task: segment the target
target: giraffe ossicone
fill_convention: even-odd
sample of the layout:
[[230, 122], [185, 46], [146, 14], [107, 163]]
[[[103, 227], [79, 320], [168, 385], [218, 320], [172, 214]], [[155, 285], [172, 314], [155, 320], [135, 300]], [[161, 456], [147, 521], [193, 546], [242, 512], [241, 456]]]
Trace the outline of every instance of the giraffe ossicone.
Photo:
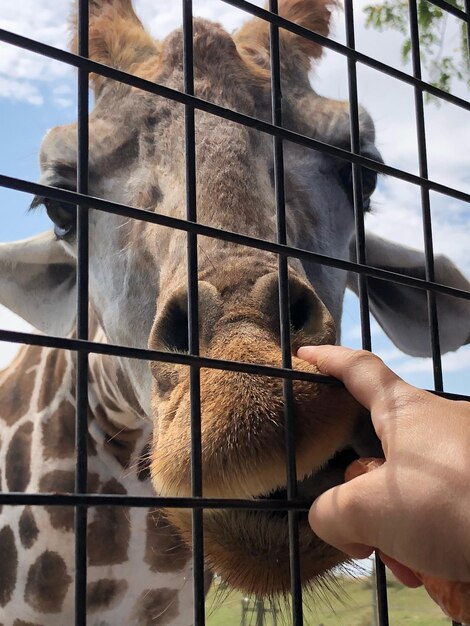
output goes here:
[[[91, 493], [190, 495], [189, 373], [187, 367], [91, 354], [89, 367], [88, 488]], [[186, 233], [97, 210], [90, 206], [90, 337], [95, 341], [181, 352], [188, 351]], [[87, 610], [89, 626], [191, 625], [192, 621], [191, 518], [187, 510], [152, 511], [114, 507], [97, 507], [89, 509]], [[96, 100], [90, 119], [90, 195], [185, 219], [184, 106], [97, 75], [90, 76]], [[66, 351], [26, 347], [0, 375], [0, 485], [2, 491], [73, 492], [74, 485], [75, 354]], [[282, 381], [273, 378], [207, 369], [200, 371], [203, 495], [240, 498], [282, 497], [286, 486]], [[199, 346], [204, 356], [276, 366], [281, 364], [276, 255], [216, 239], [198, 236]], [[0, 623], [4, 626], [69, 626], [73, 619], [74, 593], [73, 512], [65, 507], [3, 507], [0, 513]], [[199, 222], [272, 241], [276, 239], [272, 137], [196, 109], [196, 197]], [[0, 302], [45, 333], [74, 334], [76, 289], [75, 206], [37, 197], [32, 204], [45, 206], [55, 230], [20, 242], [0, 244]], [[288, 244], [343, 259], [354, 259], [354, 226], [350, 166], [335, 157], [284, 141], [285, 194]], [[342, 480], [343, 469], [354, 455], [377, 456], [377, 443], [367, 416], [343, 389], [298, 380], [293, 383], [297, 472], [301, 497], [311, 499]], [[254, 18], [232, 36], [213, 22], [194, 19], [194, 84], [196, 96], [266, 121], [271, 119], [268, 23]], [[215, 571], [233, 587], [262, 596], [289, 590], [287, 514], [249, 511], [204, 511], [204, 541], [208, 580]], [[182, 31], [178, 29], [161, 42], [154, 41], [134, 13], [130, 0], [90, 0], [90, 58], [178, 90], [183, 90]], [[318, 96], [309, 83], [310, 62], [321, 56], [321, 46], [280, 29], [283, 121], [287, 128], [338, 147], [350, 147], [348, 104]], [[293, 367], [303, 371], [316, 371], [294, 356], [299, 345], [338, 342], [344, 288], [356, 289], [356, 277], [331, 267], [289, 259], [289, 280]], [[417, 356], [430, 354], [425, 291], [369, 279], [371, 310], [396, 345]], [[41, 183], [73, 190], [76, 176], [76, 124], [55, 128], [46, 135], [40, 153]], [[302, 581], [311, 584], [346, 558], [314, 536], [301, 515], [299, 531]], [[370, 235], [366, 238], [368, 263], [424, 277], [424, 254]], [[437, 295], [442, 351], [454, 350], [469, 341], [469, 301]], [[280, 0], [280, 15], [327, 36], [331, 12], [327, 0]], [[436, 281], [469, 290], [470, 284], [447, 258], [436, 257]], [[361, 153], [379, 160], [372, 120], [364, 109], [360, 110]], [[368, 206], [376, 179], [372, 173], [364, 187], [364, 206]]]

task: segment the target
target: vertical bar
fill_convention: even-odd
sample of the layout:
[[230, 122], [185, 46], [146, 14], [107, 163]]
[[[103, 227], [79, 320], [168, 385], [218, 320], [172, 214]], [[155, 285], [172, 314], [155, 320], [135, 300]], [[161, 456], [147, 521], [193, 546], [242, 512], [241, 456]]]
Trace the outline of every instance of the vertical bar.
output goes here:
[[[353, 198], [354, 206], [356, 247], [357, 263], [366, 264], [366, 248], [361, 167], [352, 162]], [[347, 60], [348, 66], [348, 77], [350, 120], [351, 146], [351, 153], [356, 154], [361, 154], [360, 137], [356, 61], [348, 56]], [[371, 350], [370, 314], [369, 306], [367, 276], [359, 274], [358, 280], [361, 321], [362, 347], [367, 350]], [[346, 39], [347, 45], [350, 49], [355, 49], [354, 17], [352, 0], [345, 0]]]
[[465, 21], [467, 33], [467, 52], [468, 56], [467, 63], [470, 64], [470, 0], [465, 0], [464, 4], [465, 8], [466, 17]]
[[[362, 183], [361, 166], [352, 163], [356, 248], [357, 261], [362, 264], [367, 263]], [[348, 56], [347, 60], [350, 116], [351, 152], [356, 155], [361, 153], [356, 61]], [[358, 275], [358, 291], [359, 295], [362, 344], [363, 349], [371, 351], [372, 347], [370, 324], [370, 314], [368, 292], [368, 283], [366, 275]], [[385, 566], [376, 554], [375, 557], [375, 571], [377, 602], [377, 612], [380, 626], [389, 626], [389, 621]], [[345, 0], [344, 7], [345, 12], [346, 40], [347, 46], [351, 49], [355, 49], [354, 17], [352, 0]]]
[[[300, 568], [299, 531], [299, 513], [294, 510], [288, 512], [289, 554], [292, 601], [292, 617], [294, 626], [303, 626], [302, 595]], [[295, 428], [293, 408], [293, 382], [284, 378], [283, 385], [287, 481], [287, 499], [291, 500], [297, 498], [297, 482], [295, 452]], [[282, 358], [282, 367], [292, 368], [290, 328], [288, 257], [279, 254], [278, 261], [279, 288], [280, 331]], [[283, 140], [275, 136], [273, 140], [274, 162], [274, 178], [277, 221], [277, 243], [287, 244], [287, 236], [285, 202]], [[270, 31], [272, 123], [278, 126], [282, 126], [282, 99], [279, 33], [278, 27], [271, 23]], [[269, 0], [269, 10], [273, 13], [278, 14], [278, 0]]]
[[[202, 497], [202, 465], [201, 432], [200, 375], [200, 367], [190, 366], [190, 400], [192, 497]], [[203, 532], [203, 509], [192, 509], [193, 574], [194, 620], [195, 626], [204, 626], [205, 622], [204, 557]], [[187, 232], [188, 306], [188, 348], [191, 355], [199, 355], [198, 269], [197, 237], [195, 233]], [[189, 221], [197, 222], [196, 190], [195, 112], [193, 106], [185, 105], [185, 148], [186, 170], [186, 216]], [[192, 0], [183, 0], [183, 55], [184, 87], [187, 94], [194, 95], [193, 32]]]
[[[76, 458], [75, 491], [79, 493], [87, 493], [87, 440], [88, 386], [88, 352], [81, 350], [77, 354], [76, 403]], [[77, 339], [88, 339], [88, 311], [89, 253], [88, 244], [89, 232], [88, 207], [77, 206]], [[76, 505], [75, 512], [75, 626], [86, 626], [87, 616], [86, 596], [87, 578], [87, 507]], [[88, 195], [88, 168], [89, 140], [88, 119], [89, 115], [88, 104], [88, 71], [78, 68], [78, 119], [77, 192]], [[89, 57], [89, 9], [88, 0], [78, 0], [78, 55], [85, 57]]]
[[[433, 365], [434, 383], [435, 390], [443, 392], [443, 382], [438, 318], [435, 293], [427, 290], [427, 299], [428, 317]], [[421, 197], [425, 258], [425, 272], [426, 280], [435, 281], [432, 228], [429, 190], [421, 186]], [[419, 162], [419, 173], [421, 177], [428, 178], [427, 152], [424, 113], [423, 93], [416, 85], [414, 88]], [[409, 8], [412, 62], [414, 77], [421, 79], [421, 66], [420, 55], [419, 32], [416, 0], [409, 0]]]

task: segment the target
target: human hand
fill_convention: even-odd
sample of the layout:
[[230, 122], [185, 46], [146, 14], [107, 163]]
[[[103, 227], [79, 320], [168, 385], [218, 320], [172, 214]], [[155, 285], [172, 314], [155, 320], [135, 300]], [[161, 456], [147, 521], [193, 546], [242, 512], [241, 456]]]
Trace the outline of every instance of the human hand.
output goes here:
[[[430, 596], [441, 608], [446, 615], [455, 621], [467, 625], [470, 621], [470, 582], [449, 581], [415, 571], [409, 569], [392, 559], [381, 554], [382, 559], [404, 583], [414, 587], [422, 583]], [[352, 480], [358, 476], [374, 470], [385, 463], [385, 459], [373, 458], [360, 458], [349, 465], [345, 472], [345, 482]]]
[[377, 357], [368, 352], [333, 346], [301, 347], [297, 356], [316, 365], [321, 372], [342, 380], [348, 390], [371, 414], [373, 424], [384, 450], [386, 462], [374, 471], [357, 477], [322, 494], [311, 507], [309, 520], [314, 532], [326, 542], [355, 558], [366, 558], [377, 548], [384, 560], [406, 585], [415, 586], [421, 583], [411, 570], [448, 580], [470, 581], [470, 409], [470, 403], [449, 401], [413, 387], [398, 377]]

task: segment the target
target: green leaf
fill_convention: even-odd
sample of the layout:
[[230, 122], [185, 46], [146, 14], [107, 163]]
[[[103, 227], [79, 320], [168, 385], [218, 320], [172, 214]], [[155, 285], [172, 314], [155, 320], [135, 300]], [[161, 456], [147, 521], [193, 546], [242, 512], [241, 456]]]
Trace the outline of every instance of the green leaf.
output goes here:
[[[443, 50], [449, 50], [449, 45], [445, 41], [448, 16], [447, 12], [426, 0], [417, 0], [417, 9], [421, 63], [422, 67], [427, 70], [432, 84], [447, 92], [451, 90], [453, 81], [459, 81], [470, 86], [470, 65], [468, 47], [468, 31], [465, 21], [461, 23], [458, 42], [452, 56], [448, 54], [443, 56]], [[382, 31], [389, 29], [401, 33], [404, 37], [401, 49], [401, 59], [403, 64], [409, 62], [412, 48], [409, 26], [409, 9], [407, 0], [384, 0], [383, 2], [369, 5], [364, 8], [366, 19], [366, 27]], [[464, 0], [445, 0], [449, 4], [464, 11]], [[439, 99], [431, 97], [427, 93], [426, 102], [439, 103]]]

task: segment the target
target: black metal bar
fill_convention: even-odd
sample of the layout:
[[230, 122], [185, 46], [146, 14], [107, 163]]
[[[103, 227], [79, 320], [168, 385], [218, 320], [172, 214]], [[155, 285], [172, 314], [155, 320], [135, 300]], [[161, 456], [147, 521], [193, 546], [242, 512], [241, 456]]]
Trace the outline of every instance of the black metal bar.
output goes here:
[[[409, 183], [425, 187], [431, 190], [466, 202], [470, 202], [470, 194], [437, 182], [430, 179], [426, 179], [361, 155], [355, 155], [348, 151], [338, 147], [269, 123], [234, 111], [191, 96], [186, 97], [191, 99], [186, 101], [182, 104], [192, 104], [195, 108], [258, 130], [274, 136], [278, 136], [294, 143], [332, 156], [342, 160], [360, 164], [365, 168], [394, 177]], [[17, 180], [12, 177], [0, 175], [0, 186], [9, 186], [8, 181]], [[172, 98], [167, 95], [162, 95], [179, 102], [179, 98]], [[160, 89], [148, 90], [157, 93]], [[181, 94], [179, 91], [174, 94]]]
[[74, 351], [85, 349], [90, 353], [152, 361], [156, 361], [221, 370], [242, 372], [254, 375], [276, 377], [338, 385], [343, 385], [339, 381], [333, 378], [313, 373], [242, 362], [215, 359], [191, 355], [184, 353], [156, 351], [118, 345], [43, 335], [5, 330], [0, 330], [0, 341], [64, 349]]
[[159, 496], [135, 496], [111, 494], [53, 494], [13, 492], [1, 492], [0, 497], [0, 504], [7, 505], [30, 505], [75, 506], [79, 505], [88, 506], [119, 506], [147, 508], [176, 508], [219, 509], [232, 509], [278, 511], [296, 510], [301, 511], [308, 511], [311, 505], [310, 501], [293, 500], [291, 501], [283, 500], [222, 498], [206, 498]]
[[468, 14], [467, 10], [463, 11], [457, 7], [452, 5], [445, 0], [427, 0], [429, 3], [458, 18], [465, 21], [468, 21]]
[[[303, 380], [314, 383], [330, 384], [338, 386], [344, 386], [339, 380], [331, 377], [305, 372], [249, 363], [214, 359], [206, 357], [197, 357], [182, 353], [175, 353], [156, 351], [96, 342], [78, 340], [66, 338], [0, 329], [0, 341], [75, 351], [84, 348], [90, 353], [152, 361], [158, 361], [186, 365], [194, 364], [201, 368], [215, 369], [247, 373], [253, 375], [287, 378], [294, 380]], [[470, 400], [470, 395], [458, 394], [426, 390], [436, 395], [453, 400]]]
[[[408, 84], [419, 86], [424, 90], [457, 105], [457, 101], [461, 101], [459, 105], [468, 108], [464, 103], [468, 101], [456, 97], [421, 80], [415, 78], [372, 57], [346, 46], [279, 16], [253, 4], [247, 0], [221, 0], [224, 2], [240, 9], [252, 15], [269, 22], [316, 43], [325, 48], [354, 59], [359, 62]], [[451, 95], [450, 100], [447, 96]], [[440, 92], [439, 96], [436, 92]]]
[[[438, 391], [443, 391], [443, 383], [438, 315], [435, 294], [428, 290], [427, 295], [427, 305], [434, 379], [434, 386]], [[421, 199], [425, 257], [425, 274], [428, 281], [435, 281], [432, 227], [429, 190], [421, 186]], [[416, 123], [418, 145], [419, 173], [422, 178], [428, 178], [427, 154], [424, 109], [423, 93], [415, 88], [415, 101]], [[416, 77], [421, 78], [421, 68], [418, 19], [416, 0], [409, 0], [409, 8], [411, 47], [413, 73]]]
[[[353, 163], [352, 167], [353, 181], [353, 193], [355, 224], [356, 252], [358, 262], [366, 266], [367, 262], [361, 166]], [[351, 141], [351, 151], [356, 154], [360, 154], [361, 148], [356, 61], [348, 56], [348, 78], [350, 117]], [[359, 274], [357, 278], [360, 308], [360, 316], [362, 343], [363, 349], [372, 350], [369, 301], [367, 276]], [[388, 605], [385, 566], [375, 553], [375, 576], [377, 600], [377, 612], [380, 626], [389, 626]], [[352, 0], [345, 0], [344, 6], [345, 12], [346, 40], [349, 47], [355, 49], [355, 41], [353, 5]]]
[[[79, 495], [87, 492], [87, 476], [88, 470], [87, 447], [88, 419], [88, 352], [82, 349], [77, 352], [76, 392], [76, 419], [75, 423], [76, 457], [75, 490]], [[89, 213], [87, 207], [78, 205], [77, 210], [77, 339], [88, 341], [88, 318], [89, 248]], [[75, 626], [86, 626], [87, 620], [87, 508], [79, 504], [75, 509]], [[88, 70], [79, 67], [78, 72], [78, 114], [77, 137], [77, 192], [88, 195], [89, 157], [89, 139]], [[79, 0], [78, 5], [77, 37], [78, 41], [78, 54], [83, 57], [89, 57], [89, 7], [88, 0]]]
[[158, 225], [181, 230], [191, 231], [201, 235], [255, 248], [278, 254], [282, 254], [310, 262], [315, 262], [342, 270], [365, 274], [369, 276], [415, 288], [430, 290], [466, 300], [470, 300], [470, 291], [463, 290], [375, 267], [344, 260], [302, 249], [252, 237], [229, 231], [194, 223], [145, 210], [136, 208], [89, 196], [82, 196], [76, 192], [38, 184], [0, 174], [0, 186], [73, 203], [84, 205], [93, 205], [94, 209], [112, 213], [133, 219], [137, 219]]
[[[435, 292], [470, 300], [470, 293], [434, 283], [431, 219], [429, 208], [429, 189], [469, 202], [470, 195], [427, 179], [426, 151], [422, 95], [425, 91], [470, 111], [470, 103], [423, 82], [419, 68], [410, 76], [356, 51], [354, 47], [352, 0], [346, 0], [347, 47], [339, 44], [279, 17], [277, 0], [270, 0], [270, 11], [263, 10], [244, 0], [222, 0], [270, 22], [273, 112], [271, 124], [235, 112], [194, 97], [192, 45], [192, 1], [183, 0], [185, 94], [85, 59], [88, 55], [88, 0], [79, 0], [79, 55], [74, 55], [0, 29], [0, 40], [75, 66], [79, 69], [78, 107], [78, 151], [77, 194], [0, 175], [0, 185], [24, 191], [31, 190], [49, 197], [64, 197], [78, 204], [78, 305], [77, 340], [0, 330], [0, 341], [10, 341], [77, 351], [77, 461], [75, 494], [0, 494], [0, 504], [67, 505], [76, 507], [76, 600], [75, 625], [86, 626], [86, 507], [105, 505], [180, 508], [193, 508], [195, 625], [204, 625], [203, 551], [202, 516], [204, 508], [226, 508], [288, 511], [294, 625], [302, 624], [297, 518], [299, 512], [308, 510], [310, 504], [296, 500], [295, 443], [292, 407], [292, 380], [307, 380], [340, 385], [339, 381], [327, 377], [291, 370], [288, 282], [288, 256], [296, 257], [359, 273], [363, 347], [371, 348], [367, 287], [368, 276], [427, 290], [433, 348], [436, 388], [443, 389], [439, 381], [440, 361]], [[180, 363], [190, 366], [191, 392], [192, 475], [192, 498], [112, 496], [87, 494], [86, 426], [87, 422], [87, 358], [91, 353], [120, 355], [132, 358]], [[122, 347], [88, 341], [88, 205], [96, 209], [186, 231], [188, 235], [188, 315], [189, 355]], [[88, 197], [88, 75], [90, 71], [185, 104], [186, 186], [187, 220], [180, 220]], [[284, 379], [288, 493], [288, 501], [202, 498], [202, 485], [200, 431], [200, 367], [247, 372], [254, 375], [278, 376]], [[279, 269], [282, 369], [199, 357], [197, 266], [197, 238], [199, 234], [278, 253]], [[275, 187], [278, 224], [278, 241], [274, 243], [197, 224], [196, 205], [195, 108], [254, 128], [274, 136]], [[352, 162], [358, 263], [347, 262], [287, 246], [284, 193], [283, 138]], [[278, 28], [285, 28], [348, 57], [351, 122], [351, 153], [282, 128], [281, 90]], [[427, 200], [423, 202], [426, 256], [426, 280], [415, 279], [401, 274], [367, 266], [362, 203], [361, 165], [419, 185]], [[356, 62], [361, 62], [415, 87], [417, 106], [418, 140], [420, 148], [420, 176], [416, 176], [360, 156], [356, 70]], [[469, 0], [465, 0], [466, 13], [440, 0], [428, 0], [467, 22], [469, 31]], [[416, 33], [411, 32], [415, 58], [419, 62]], [[469, 400], [468, 396], [460, 396], [437, 391], [439, 396]], [[410, 12], [416, 11], [415, 0], [411, 0]], [[379, 560], [376, 569], [384, 568]]]
[[[362, 177], [360, 164], [352, 163], [353, 185], [353, 198], [355, 222], [355, 232], [356, 254], [358, 262], [362, 265], [366, 265], [366, 245], [364, 215]], [[356, 63], [354, 59], [348, 58], [348, 78], [351, 144], [351, 153], [360, 155], [361, 149]], [[358, 285], [362, 342], [362, 348], [371, 351], [370, 311], [369, 306], [367, 276], [358, 274]], [[346, 41], [349, 47], [355, 48], [355, 41], [353, 7], [352, 0], [345, 0]]]
[[[294, 626], [303, 626], [302, 589], [300, 570], [299, 526], [299, 512], [289, 510], [288, 517], [289, 551], [290, 576], [292, 600], [292, 618]], [[283, 390], [287, 484], [287, 499], [291, 500], [297, 498], [297, 482], [295, 440], [295, 431], [293, 385], [291, 380], [283, 379]], [[288, 261], [287, 255], [278, 255], [279, 306], [282, 364], [284, 368], [292, 369], [292, 353], [290, 331], [290, 319]], [[283, 245], [287, 245], [283, 141], [281, 137], [274, 135], [273, 142], [275, 199], [277, 222], [277, 242]], [[282, 126], [282, 96], [279, 28], [271, 22], [270, 27], [271, 89], [272, 124], [276, 126]], [[269, 0], [269, 9], [273, 14], [278, 14], [278, 0]]]
[[[200, 368], [193, 364], [190, 369], [190, 410], [191, 432], [191, 477], [193, 497], [201, 497], [203, 488], [202, 475], [201, 423]], [[204, 626], [205, 622], [204, 557], [203, 530], [203, 509], [193, 509], [192, 514], [193, 577], [194, 619], [196, 626]], [[188, 306], [188, 333], [189, 355], [199, 356], [198, 269], [197, 234], [188, 230], [187, 235]], [[186, 217], [188, 221], [197, 222], [196, 189], [195, 108], [188, 103], [185, 107], [185, 148], [186, 170]], [[183, 61], [185, 93], [194, 96], [193, 25], [192, 0], [183, 0]]]
[[[169, 99], [184, 104], [191, 104], [196, 108], [221, 117], [253, 127], [269, 134], [278, 134], [288, 140], [339, 156], [340, 153], [349, 154], [340, 149], [310, 138], [304, 137], [284, 128], [275, 128], [269, 123], [234, 111], [204, 100], [122, 71], [47, 45], [14, 33], [0, 29], [0, 40], [66, 63], [73, 66], [82, 68], [119, 82]], [[374, 68], [412, 86], [416, 86], [431, 94], [466, 110], [470, 110], [470, 102], [464, 100], [430, 85], [394, 68], [375, 62], [384, 68], [376, 67]], [[321, 39], [320, 44], [329, 47], [328, 43], [344, 47], [285, 20], [279, 19], [283, 22], [282, 26], [293, 32], [302, 31], [302, 35], [314, 40]], [[353, 59], [374, 67], [372, 62], [366, 63], [367, 57], [356, 51], [349, 51]], [[375, 170], [399, 177], [396, 173], [401, 171], [378, 163], [380, 169]], [[413, 183], [413, 175], [406, 174], [412, 178], [402, 178]], [[363, 165], [367, 166], [365, 157], [360, 157]], [[247, 2], [248, 7], [258, 8]], [[368, 159], [372, 164], [377, 162]]]
[[[434, 385], [437, 391], [443, 391], [443, 382], [439, 328], [436, 299], [434, 292], [428, 291], [427, 296], [428, 323], [429, 327], [433, 367]], [[434, 259], [430, 197], [428, 188], [421, 187], [421, 199], [425, 257], [426, 280], [434, 281]], [[421, 177], [428, 178], [428, 173], [426, 137], [423, 92], [415, 88], [415, 114], [418, 145], [419, 173]], [[418, 15], [416, 0], [409, 0], [409, 9], [411, 50], [413, 73], [416, 78], [421, 78], [421, 66]], [[453, 626], [459, 626], [456, 621], [452, 621]]]
[[[222, 0], [264, 20], [274, 24], [345, 56], [349, 56], [359, 62], [408, 84], [417, 86], [428, 93], [470, 111], [470, 102], [458, 97], [386, 64], [355, 50], [351, 50], [345, 46], [256, 6], [245, 0]], [[175, 91], [136, 77], [126, 73], [68, 52], [0, 28], [0, 41], [11, 44], [77, 67], [81, 65], [90, 72], [94, 72], [100, 75], [155, 93], [155, 89], [174, 94], [166, 96], [172, 99], [178, 99]]]
[[465, 8], [465, 17], [466, 27], [467, 47], [467, 65], [470, 65], [470, 0], [464, 0]]

